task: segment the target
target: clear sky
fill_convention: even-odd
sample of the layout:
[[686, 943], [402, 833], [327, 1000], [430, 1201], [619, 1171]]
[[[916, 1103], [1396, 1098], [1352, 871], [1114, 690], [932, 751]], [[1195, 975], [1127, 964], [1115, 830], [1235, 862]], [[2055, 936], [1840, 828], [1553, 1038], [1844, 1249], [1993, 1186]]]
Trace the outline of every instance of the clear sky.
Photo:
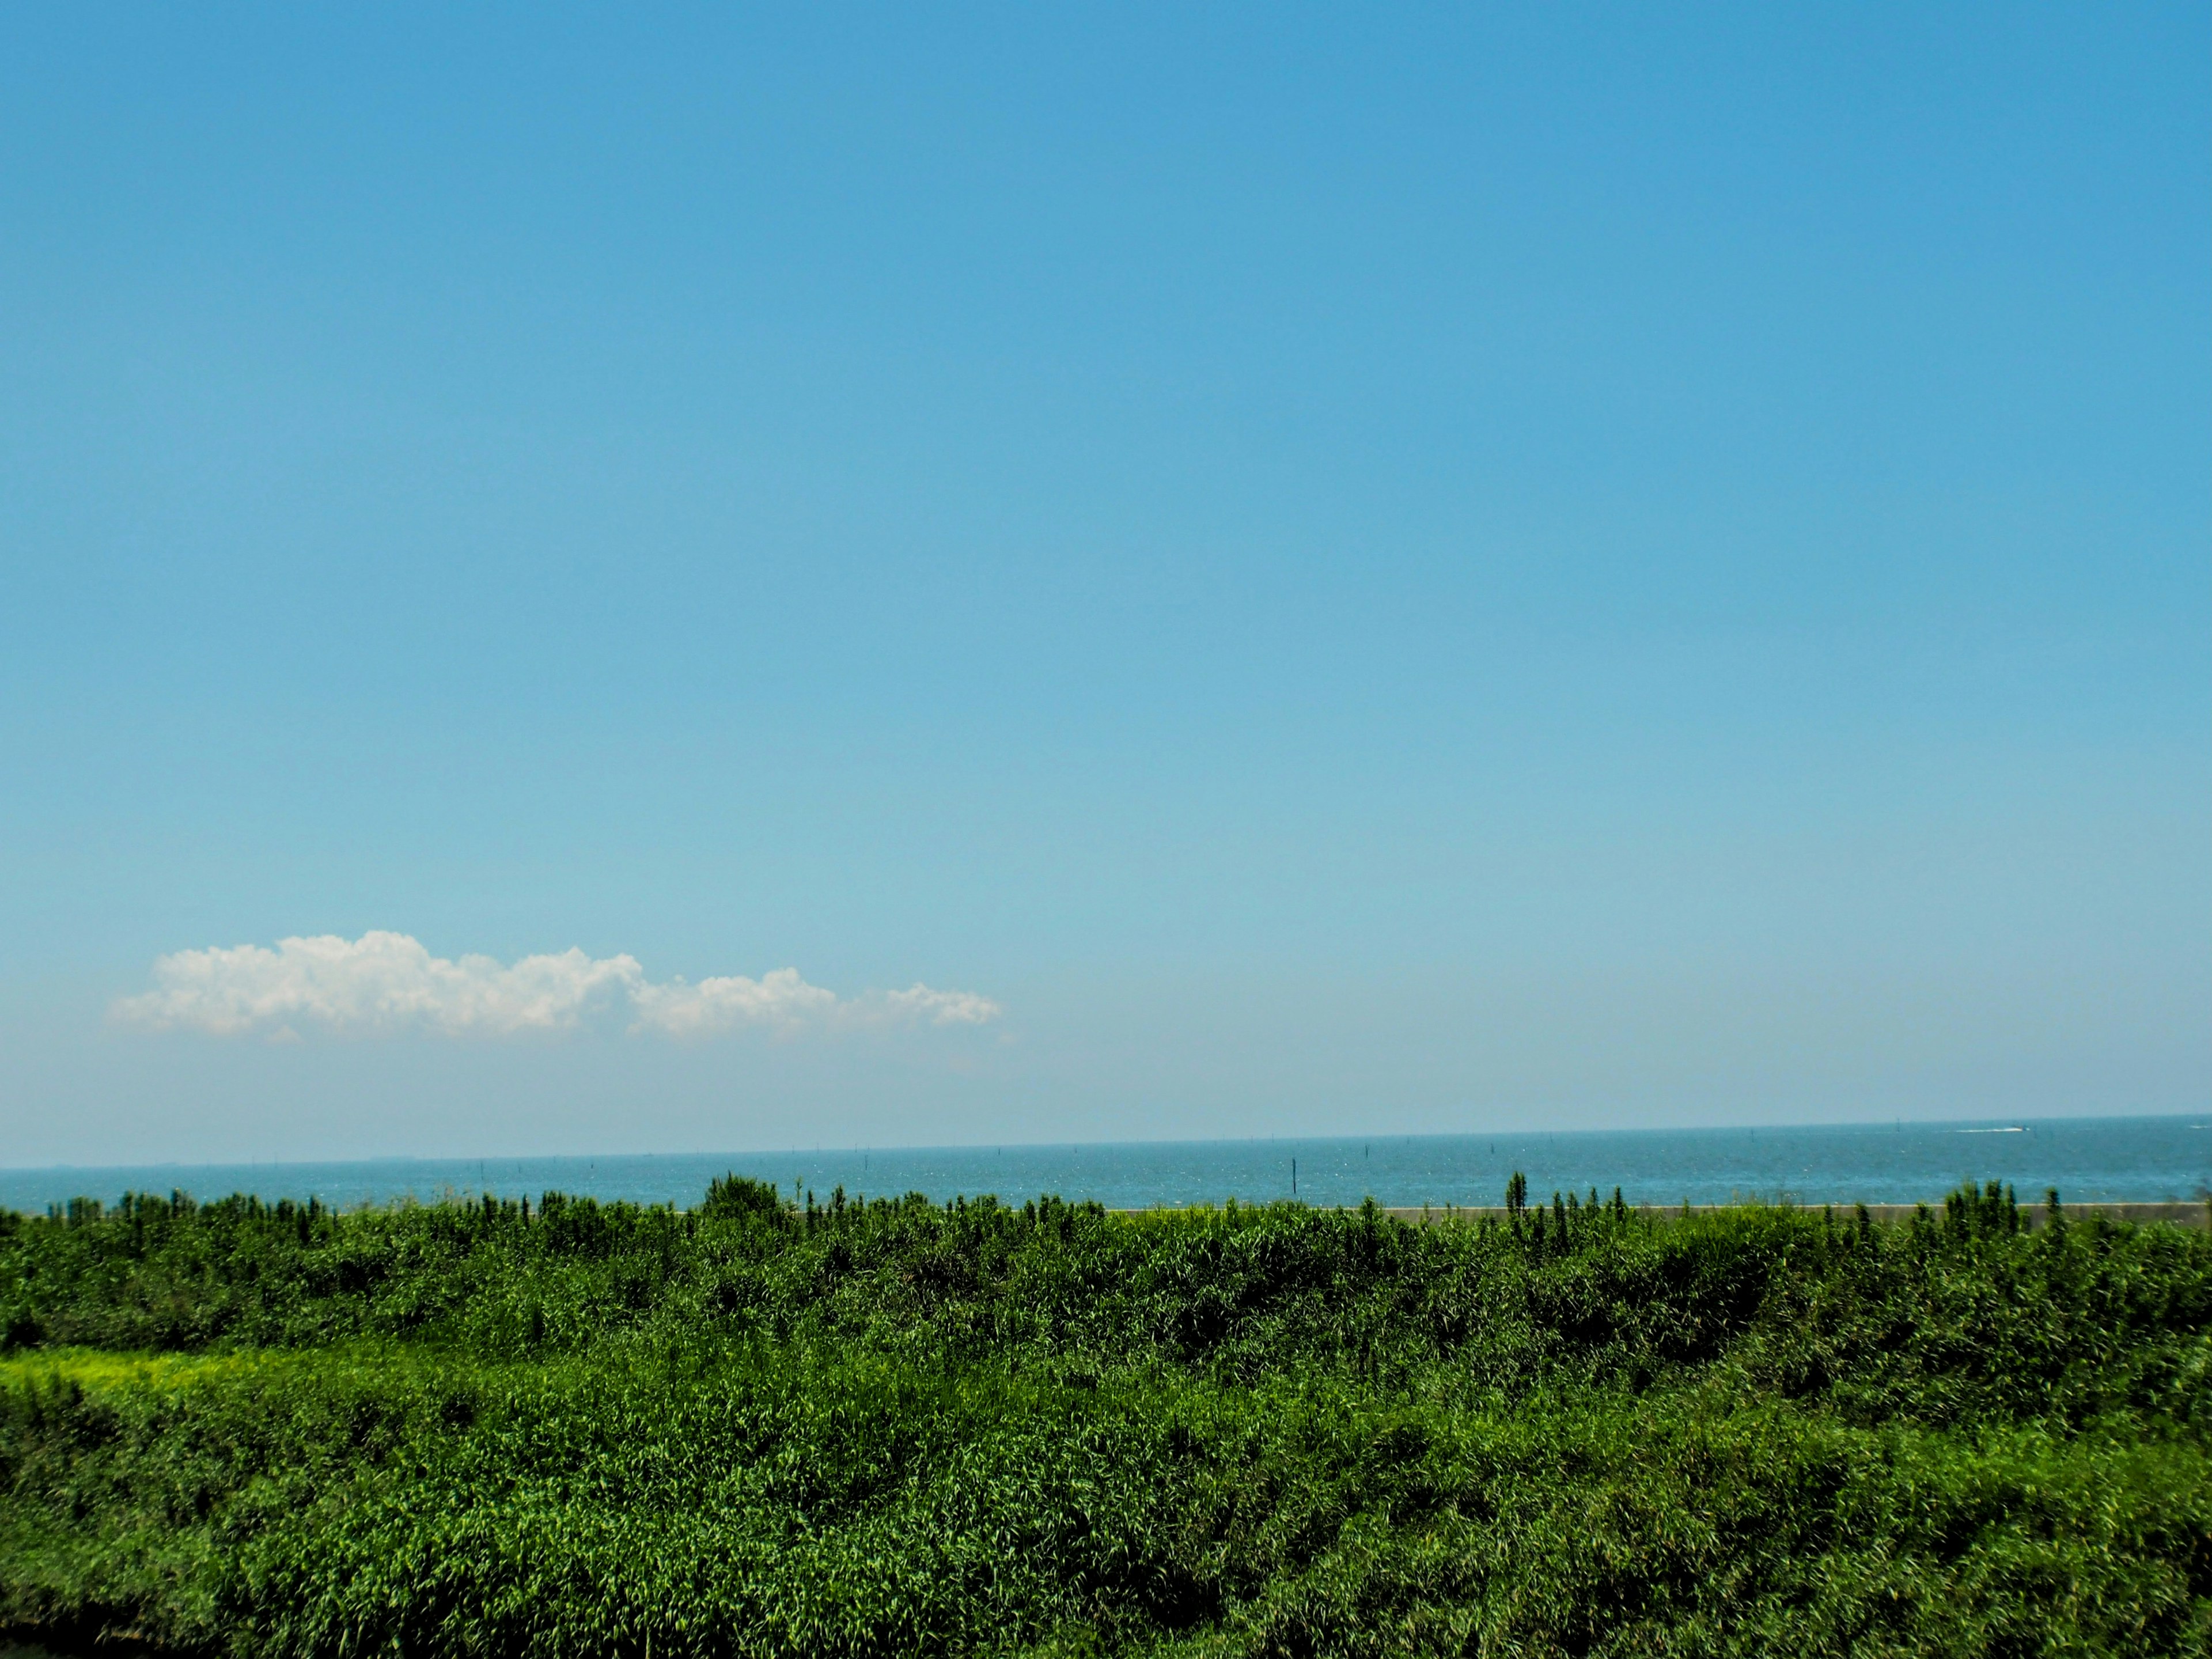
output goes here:
[[2106, 6], [645, 8], [19, 6], [0, 43], [0, 1163], [669, 1149], [2205, 1110], [2212, 1079], [2212, 10], [2192, 3]]

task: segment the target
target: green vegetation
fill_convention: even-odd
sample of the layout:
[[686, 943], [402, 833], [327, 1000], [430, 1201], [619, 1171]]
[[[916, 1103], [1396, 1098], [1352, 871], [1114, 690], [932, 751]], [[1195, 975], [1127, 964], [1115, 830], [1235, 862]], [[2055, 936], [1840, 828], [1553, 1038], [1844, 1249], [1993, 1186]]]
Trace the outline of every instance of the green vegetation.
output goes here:
[[1413, 1228], [1376, 1214], [1277, 1206], [1129, 1217], [1062, 1202], [791, 1201], [733, 1177], [689, 1213], [560, 1198], [363, 1212], [143, 1197], [0, 1224], [0, 1626], [67, 1644], [124, 1636], [173, 1650], [262, 1655], [1107, 1654], [2157, 1654], [2212, 1648], [2212, 1237], [2166, 1226], [2024, 1225], [2007, 1193], [1966, 1190], [1906, 1227], [1775, 1207], [1655, 1220], [1592, 1194], [1531, 1205], [1517, 1180], [1507, 1220]]

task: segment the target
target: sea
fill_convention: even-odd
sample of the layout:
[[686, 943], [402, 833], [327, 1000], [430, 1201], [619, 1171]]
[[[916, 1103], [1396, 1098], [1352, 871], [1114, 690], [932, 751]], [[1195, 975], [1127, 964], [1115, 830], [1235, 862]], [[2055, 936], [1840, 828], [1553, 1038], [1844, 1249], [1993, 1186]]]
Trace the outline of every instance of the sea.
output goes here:
[[907, 1147], [814, 1145], [695, 1153], [0, 1169], [0, 1208], [34, 1213], [80, 1196], [111, 1203], [124, 1193], [186, 1194], [204, 1201], [238, 1193], [342, 1207], [562, 1193], [650, 1204], [695, 1205], [714, 1177], [731, 1171], [765, 1181], [800, 1199], [924, 1194], [936, 1202], [987, 1194], [1015, 1203], [1048, 1194], [1122, 1210], [1296, 1200], [1316, 1206], [1355, 1206], [1370, 1196], [1384, 1207], [1497, 1206], [1513, 1172], [1526, 1174], [1531, 1194], [1620, 1188], [1630, 1204], [1935, 1202], [1964, 1181], [2009, 1182], [2025, 1204], [2055, 1188], [2067, 1203], [2199, 1200], [2212, 1191], [2212, 1115], [2117, 1117], [1717, 1128]]

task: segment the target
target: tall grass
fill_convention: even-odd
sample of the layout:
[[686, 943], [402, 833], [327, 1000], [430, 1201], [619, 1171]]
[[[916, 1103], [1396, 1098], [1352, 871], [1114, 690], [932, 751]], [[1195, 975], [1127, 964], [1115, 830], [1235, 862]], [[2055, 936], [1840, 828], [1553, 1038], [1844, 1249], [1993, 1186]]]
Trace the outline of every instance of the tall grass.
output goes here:
[[0, 1222], [0, 1623], [71, 1639], [123, 1632], [184, 1651], [292, 1654], [2184, 1652], [2212, 1640], [2212, 1239], [2174, 1229], [2085, 1222], [2027, 1231], [2008, 1192], [1967, 1188], [1907, 1226], [1761, 1207], [1658, 1223], [1595, 1194], [1513, 1202], [1504, 1222], [1431, 1226], [1286, 1206], [1121, 1217], [1056, 1200], [803, 1200], [732, 1176], [689, 1212], [561, 1197], [370, 1212], [138, 1196]]

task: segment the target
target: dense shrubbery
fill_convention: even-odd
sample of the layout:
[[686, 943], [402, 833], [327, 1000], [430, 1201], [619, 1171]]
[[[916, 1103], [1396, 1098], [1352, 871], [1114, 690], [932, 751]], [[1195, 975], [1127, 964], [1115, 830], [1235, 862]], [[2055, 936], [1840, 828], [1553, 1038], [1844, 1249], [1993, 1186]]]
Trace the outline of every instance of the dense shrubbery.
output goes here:
[[1290, 1206], [1124, 1218], [1063, 1202], [787, 1201], [765, 1184], [730, 1177], [689, 1213], [561, 1198], [333, 1215], [315, 1206], [145, 1198], [0, 1223], [0, 1625], [258, 1654], [1159, 1652], [1181, 1654], [2203, 1651], [2212, 1635], [2212, 1240], [2176, 1229], [2081, 1223], [2025, 1230], [2008, 1194], [1969, 1190], [1907, 1227], [1774, 1208], [1656, 1222], [1592, 1194], [1431, 1228]]

